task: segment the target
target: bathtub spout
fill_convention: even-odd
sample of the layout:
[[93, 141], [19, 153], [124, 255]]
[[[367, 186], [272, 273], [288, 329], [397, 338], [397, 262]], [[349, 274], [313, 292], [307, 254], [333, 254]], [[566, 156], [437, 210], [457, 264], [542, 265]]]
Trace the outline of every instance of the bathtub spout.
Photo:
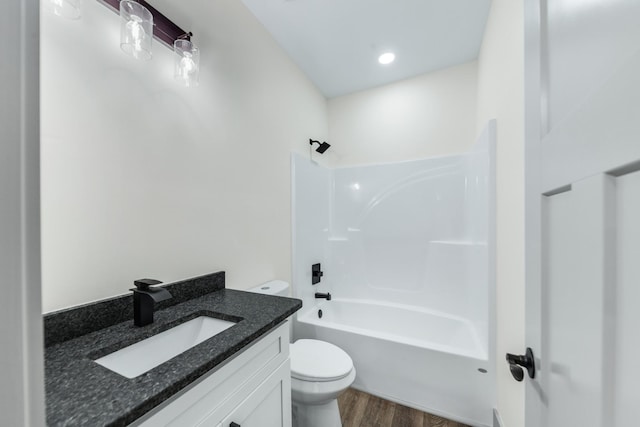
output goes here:
[[316, 292], [315, 295], [315, 297], [316, 299], [323, 298], [329, 301], [331, 300], [331, 294], [329, 293], [320, 293]]

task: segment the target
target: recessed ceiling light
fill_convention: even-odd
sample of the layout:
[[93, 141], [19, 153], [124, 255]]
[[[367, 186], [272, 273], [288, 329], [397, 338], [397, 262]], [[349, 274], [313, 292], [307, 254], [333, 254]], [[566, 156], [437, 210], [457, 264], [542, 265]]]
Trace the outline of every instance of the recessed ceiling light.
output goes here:
[[386, 65], [392, 63], [395, 59], [395, 54], [391, 52], [387, 52], [379, 56], [378, 60], [380, 64]]

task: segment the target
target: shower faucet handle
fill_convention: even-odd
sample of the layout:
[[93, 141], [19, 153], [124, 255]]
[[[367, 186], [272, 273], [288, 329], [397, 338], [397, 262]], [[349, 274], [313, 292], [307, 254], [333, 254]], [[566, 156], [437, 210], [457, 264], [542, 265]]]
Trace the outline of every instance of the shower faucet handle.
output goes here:
[[312, 265], [312, 285], [314, 285], [320, 282], [323, 275], [323, 273], [321, 270], [321, 265], [322, 264], [318, 263]]

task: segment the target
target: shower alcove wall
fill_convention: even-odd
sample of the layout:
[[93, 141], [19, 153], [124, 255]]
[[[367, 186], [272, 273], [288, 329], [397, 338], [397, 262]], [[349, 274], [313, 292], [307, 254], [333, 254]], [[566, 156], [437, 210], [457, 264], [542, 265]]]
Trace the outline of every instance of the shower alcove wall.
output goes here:
[[[495, 121], [487, 125], [471, 151], [462, 154], [396, 163], [331, 169], [322, 167], [297, 154], [292, 155], [293, 293], [305, 303], [294, 321], [294, 338], [322, 338], [343, 348], [353, 357], [357, 373], [354, 387], [397, 402], [472, 425], [490, 425], [495, 396], [494, 353], [494, 210], [495, 179], [494, 166]], [[312, 286], [311, 265], [320, 262], [324, 273], [321, 283]], [[315, 300], [314, 292], [331, 292], [332, 301]]]

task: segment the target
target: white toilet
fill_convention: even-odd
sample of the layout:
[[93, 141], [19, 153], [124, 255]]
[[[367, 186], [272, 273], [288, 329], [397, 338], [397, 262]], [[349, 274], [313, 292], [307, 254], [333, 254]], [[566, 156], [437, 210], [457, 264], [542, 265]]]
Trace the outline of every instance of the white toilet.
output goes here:
[[[322, 341], [310, 339], [301, 339], [290, 345], [293, 421], [293, 427], [342, 427], [337, 401], [337, 397], [353, 383], [356, 374], [352, 360], [347, 353], [335, 345]], [[249, 290], [253, 292], [282, 296], [288, 296], [289, 283], [283, 281], [275, 280]]]

